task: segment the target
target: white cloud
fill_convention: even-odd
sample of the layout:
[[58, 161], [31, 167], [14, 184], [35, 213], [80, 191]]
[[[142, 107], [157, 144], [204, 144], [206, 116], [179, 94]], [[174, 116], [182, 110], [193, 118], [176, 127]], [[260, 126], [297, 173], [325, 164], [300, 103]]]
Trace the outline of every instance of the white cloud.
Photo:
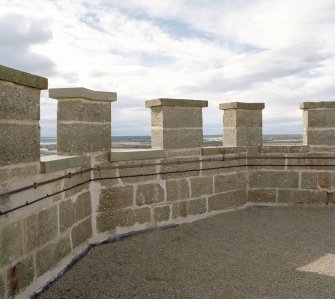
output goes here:
[[[222, 112], [218, 110], [218, 103], [225, 101], [265, 101], [264, 122], [266, 132], [277, 131], [278, 127], [293, 132], [301, 131], [301, 114], [297, 108], [299, 102], [307, 100], [332, 100], [335, 59], [334, 55], [335, 45], [334, 27], [335, 23], [335, 10], [331, 0], [310, 1], [292, 0], [223, 1], [217, 0], [174, 0], [166, 1], [144, 0], [91, 1], [39, 0], [0, 0], [0, 24], [2, 41], [7, 37], [6, 47], [0, 47], [0, 63], [27, 71], [48, 76], [50, 87], [62, 87], [81, 86], [98, 90], [118, 91], [119, 102], [113, 104], [113, 132], [135, 135], [149, 134], [150, 114], [144, 106], [144, 100], [159, 97], [197, 98], [210, 100], [209, 108], [204, 109], [204, 132], [221, 134]], [[47, 128], [42, 132], [55, 132], [55, 126], [50, 125], [51, 121], [56, 122], [55, 103], [43, 97], [41, 111], [42, 127]], [[139, 122], [136, 126], [131, 126], [135, 117]], [[280, 119], [287, 123], [277, 126]]]

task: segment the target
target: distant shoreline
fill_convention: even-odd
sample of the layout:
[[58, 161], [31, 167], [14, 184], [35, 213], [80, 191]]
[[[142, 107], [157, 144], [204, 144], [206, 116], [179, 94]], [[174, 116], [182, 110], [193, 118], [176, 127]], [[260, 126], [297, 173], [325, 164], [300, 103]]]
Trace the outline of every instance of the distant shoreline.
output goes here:
[[[111, 148], [118, 149], [124, 148], [133, 149], [140, 149], [151, 148], [151, 136], [112, 136], [112, 141]], [[286, 145], [302, 145], [302, 134], [263, 134], [263, 145], [275, 145], [279, 146]], [[57, 137], [40, 137], [40, 150], [41, 156], [53, 155], [57, 154]], [[202, 147], [208, 147], [223, 146], [223, 135], [204, 135]]]

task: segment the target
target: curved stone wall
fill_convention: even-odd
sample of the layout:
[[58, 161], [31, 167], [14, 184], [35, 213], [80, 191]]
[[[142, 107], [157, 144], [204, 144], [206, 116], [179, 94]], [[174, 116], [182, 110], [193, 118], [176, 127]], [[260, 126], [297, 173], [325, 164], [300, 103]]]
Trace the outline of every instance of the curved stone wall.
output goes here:
[[207, 101], [199, 101], [179, 99], [160, 99], [147, 101], [146, 105], [152, 111], [152, 150], [122, 150], [110, 149], [111, 139], [111, 102], [116, 101], [116, 93], [94, 91], [81, 88], [50, 90], [50, 97], [58, 99], [57, 147], [58, 155], [39, 159], [39, 90], [48, 88], [46, 79], [4, 67], [0, 67], [0, 275], [0, 298], [25, 298], [37, 292], [58, 275], [93, 244], [133, 232], [152, 228], [189, 222], [216, 214], [246, 207], [250, 205], [317, 204], [326, 206], [334, 203], [335, 133], [335, 102], [302, 103], [304, 113], [304, 146], [262, 146], [262, 103], [225, 103], [219, 106], [225, 112], [223, 116], [225, 143], [222, 147], [202, 148], [202, 109], [207, 107]]

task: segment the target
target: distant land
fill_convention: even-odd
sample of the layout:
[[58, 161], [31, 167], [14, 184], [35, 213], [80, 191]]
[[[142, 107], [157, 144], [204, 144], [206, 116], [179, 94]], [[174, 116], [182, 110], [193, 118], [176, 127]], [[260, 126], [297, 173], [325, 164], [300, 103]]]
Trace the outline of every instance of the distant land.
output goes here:
[[[151, 136], [112, 136], [112, 148], [150, 148], [151, 144]], [[302, 145], [302, 134], [263, 134], [263, 143], [269, 145]], [[56, 154], [56, 137], [41, 137], [41, 156], [50, 155]], [[223, 139], [221, 135], [204, 135], [203, 142], [203, 147], [214, 146], [222, 146]]]

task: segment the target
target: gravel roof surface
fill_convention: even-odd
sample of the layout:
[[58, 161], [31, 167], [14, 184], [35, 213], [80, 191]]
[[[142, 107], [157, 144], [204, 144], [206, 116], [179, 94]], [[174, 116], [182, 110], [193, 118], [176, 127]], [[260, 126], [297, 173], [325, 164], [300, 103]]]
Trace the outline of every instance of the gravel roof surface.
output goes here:
[[166, 230], [147, 233], [128, 238], [118, 242], [96, 246], [38, 298], [57, 298], [335, 298], [335, 207], [253, 207], [212, 217]]

